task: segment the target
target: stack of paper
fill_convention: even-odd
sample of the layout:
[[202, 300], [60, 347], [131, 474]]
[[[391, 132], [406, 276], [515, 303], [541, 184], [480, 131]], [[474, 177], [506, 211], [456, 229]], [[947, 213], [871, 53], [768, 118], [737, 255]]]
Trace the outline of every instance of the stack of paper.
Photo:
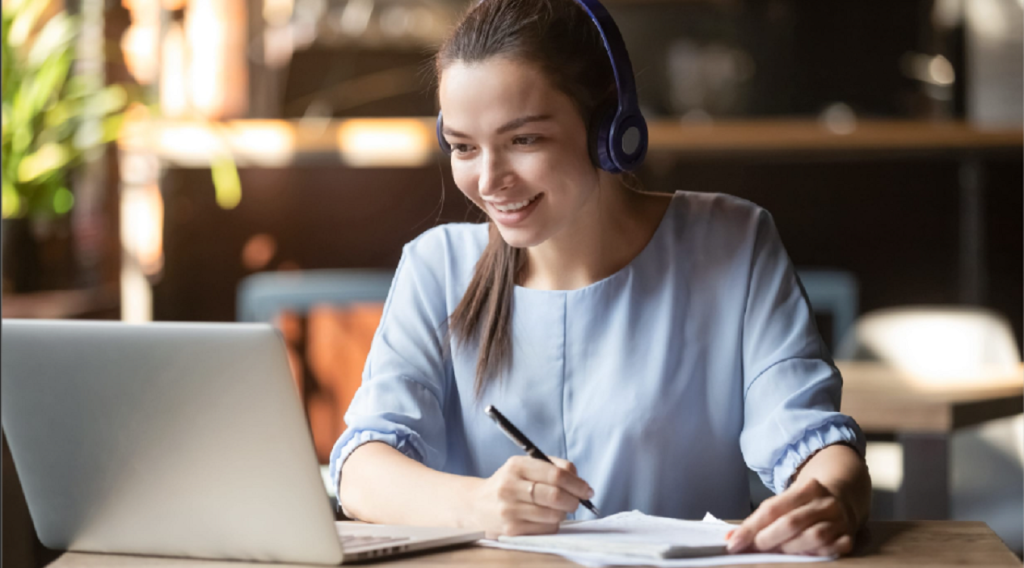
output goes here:
[[486, 546], [557, 554], [581, 564], [592, 566], [617, 565], [647, 565], [668, 567], [777, 562], [803, 562], [827, 559], [812, 557], [775, 554], [754, 554], [726, 555], [725, 536], [735, 526], [719, 521], [709, 514], [704, 521], [687, 521], [646, 515], [638, 511], [630, 511], [595, 520], [565, 523], [557, 534], [513, 537], [503, 536], [496, 541], [480, 541]]

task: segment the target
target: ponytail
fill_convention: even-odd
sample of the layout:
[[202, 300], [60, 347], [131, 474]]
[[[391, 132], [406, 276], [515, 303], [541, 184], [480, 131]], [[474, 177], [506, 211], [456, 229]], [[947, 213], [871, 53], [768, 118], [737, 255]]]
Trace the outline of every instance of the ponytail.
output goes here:
[[494, 224], [490, 221], [488, 244], [477, 263], [474, 274], [462, 299], [452, 314], [450, 320], [450, 329], [460, 346], [464, 346], [473, 339], [478, 339], [480, 345], [476, 371], [475, 396], [479, 398], [490, 382], [498, 378], [511, 367], [512, 359], [511, 327], [514, 289], [525, 258], [522, 249], [512, 247], [505, 242]]

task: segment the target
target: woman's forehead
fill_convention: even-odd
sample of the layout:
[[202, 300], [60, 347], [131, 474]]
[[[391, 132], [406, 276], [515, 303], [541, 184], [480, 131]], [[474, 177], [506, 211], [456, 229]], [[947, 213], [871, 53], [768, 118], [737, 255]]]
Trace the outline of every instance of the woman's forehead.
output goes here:
[[555, 121], [564, 113], [574, 110], [568, 97], [553, 87], [537, 65], [512, 59], [495, 57], [481, 62], [468, 63], [456, 62], [448, 66], [441, 74], [439, 86], [439, 99], [446, 126], [465, 132], [475, 126], [482, 130], [490, 130], [521, 116], [536, 115], [550, 115]]

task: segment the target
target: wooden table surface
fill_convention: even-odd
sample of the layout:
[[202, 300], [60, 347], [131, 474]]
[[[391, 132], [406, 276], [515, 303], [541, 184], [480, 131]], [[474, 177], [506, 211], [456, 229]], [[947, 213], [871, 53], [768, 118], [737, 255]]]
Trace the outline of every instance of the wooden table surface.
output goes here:
[[[894, 522], [869, 522], [852, 555], [840, 559], [827, 566], [867, 566], [879, 568], [914, 565], [935, 567], [970, 566], [1021, 566], [1020, 562], [988, 526], [980, 522], [938, 521]], [[465, 547], [363, 564], [368, 566], [409, 568], [447, 566], [557, 568], [578, 566], [557, 556], [477, 547]], [[265, 564], [74, 553], [66, 553], [50, 564], [50, 568], [240, 568], [244, 566], [294, 566], [298, 565]], [[798, 566], [806, 568], [808, 564], [770, 564], [766, 565], [745, 565], [772, 567]]]

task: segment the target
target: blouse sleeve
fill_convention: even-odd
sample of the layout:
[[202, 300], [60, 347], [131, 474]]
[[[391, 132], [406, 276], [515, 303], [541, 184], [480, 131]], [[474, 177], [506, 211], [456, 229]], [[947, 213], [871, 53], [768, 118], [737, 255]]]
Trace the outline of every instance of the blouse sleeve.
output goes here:
[[811, 308], [769, 214], [761, 209], [758, 214], [744, 321], [742, 353], [744, 374], [744, 425], [740, 439], [741, 450], [748, 466], [758, 474], [767, 487], [778, 494], [787, 488], [793, 475], [806, 459], [822, 448], [837, 443], [848, 444], [864, 455], [864, 436], [853, 418], [840, 413], [842, 378], [827, 352], [815, 325]]
[[446, 460], [445, 429], [443, 405], [447, 388], [443, 348], [447, 327], [447, 319], [443, 281], [431, 268], [430, 256], [439, 254], [421, 237], [405, 246], [383, 310], [381, 321], [373, 339], [364, 369], [362, 382], [345, 414], [346, 429], [332, 448], [329, 466], [334, 488], [339, 487], [342, 466], [350, 454], [362, 444], [375, 441], [387, 443], [407, 456], [434, 469], [440, 469]]

